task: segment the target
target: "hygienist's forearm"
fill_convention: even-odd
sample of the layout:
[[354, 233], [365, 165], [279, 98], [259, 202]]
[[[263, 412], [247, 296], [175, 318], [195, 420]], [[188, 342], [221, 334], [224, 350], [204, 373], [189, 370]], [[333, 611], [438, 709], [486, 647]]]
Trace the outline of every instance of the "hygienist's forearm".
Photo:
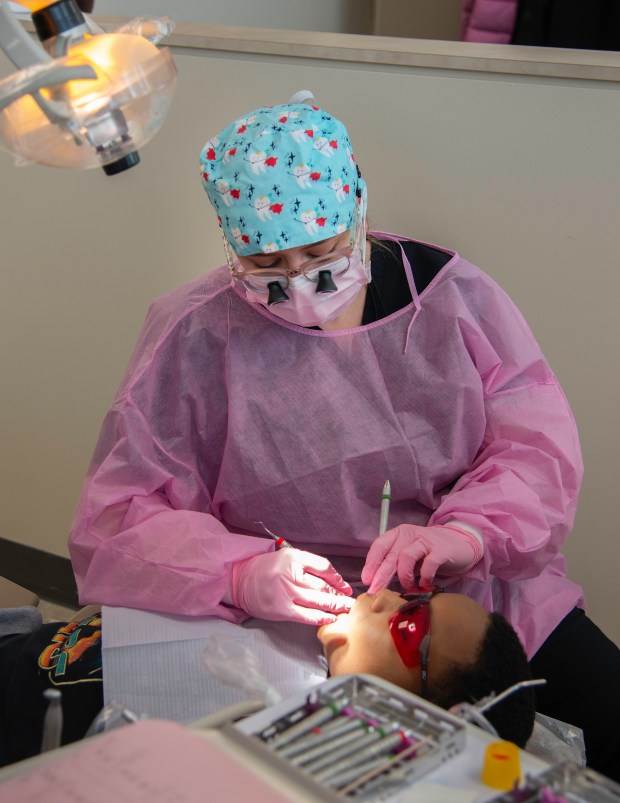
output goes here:
[[[445, 524], [456, 520], [481, 532], [484, 543], [484, 559], [470, 570], [471, 578], [485, 581], [491, 574], [503, 580], [526, 579], [537, 576], [559, 551], [573, 524], [582, 476], [582, 462], [575, 424], [557, 384], [551, 383], [511, 392], [510, 396], [487, 401], [490, 425], [498, 435], [480, 454], [470, 470], [462, 476], [432, 516], [430, 524]], [[536, 411], [557, 409], [553, 426], [542, 436], [536, 424]], [[507, 409], [515, 420], [511, 421]]]
[[212, 515], [191, 511], [177, 511], [166, 508], [141, 523], [104, 539], [87, 531], [73, 534], [71, 550], [81, 604], [103, 604], [135, 608], [182, 615], [197, 616], [215, 615], [233, 621], [242, 621], [247, 615], [222, 603], [228, 595], [230, 566], [233, 562], [266, 552], [273, 548], [272, 543], [266, 539], [231, 533]]

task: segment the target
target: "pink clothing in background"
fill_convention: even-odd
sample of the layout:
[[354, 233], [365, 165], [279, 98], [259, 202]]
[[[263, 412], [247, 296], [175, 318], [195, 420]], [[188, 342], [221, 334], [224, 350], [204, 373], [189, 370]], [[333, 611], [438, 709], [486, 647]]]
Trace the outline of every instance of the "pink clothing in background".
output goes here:
[[82, 604], [94, 602], [188, 615], [217, 615], [237, 622], [247, 617], [242, 611], [222, 603], [228, 589], [231, 563], [273, 549], [273, 541], [263, 536], [259, 520], [297, 547], [328, 557], [348, 581], [358, 581], [367, 551], [378, 533], [381, 490], [387, 478], [393, 487], [389, 526], [402, 522], [434, 525], [456, 520], [479, 530], [484, 540], [484, 558], [465, 574], [438, 579], [449, 591], [464, 593], [511, 621], [531, 657], [566, 614], [583, 601], [581, 589], [566, 578], [565, 562], [559, 550], [572, 525], [583, 474], [577, 429], [564, 394], [518, 309], [491, 278], [453, 252], [440, 249], [451, 258], [419, 296], [407, 258], [402, 258], [414, 301], [388, 317], [352, 330], [327, 332], [291, 325], [245, 299], [224, 266], [157, 300], [151, 308], [114, 405], [105, 420], [72, 528], [70, 550]]
[[518, 7], [518, 0], [462, 0], [460, 39], [464, 41], [503, 44], [510, 44], [515, 26]]

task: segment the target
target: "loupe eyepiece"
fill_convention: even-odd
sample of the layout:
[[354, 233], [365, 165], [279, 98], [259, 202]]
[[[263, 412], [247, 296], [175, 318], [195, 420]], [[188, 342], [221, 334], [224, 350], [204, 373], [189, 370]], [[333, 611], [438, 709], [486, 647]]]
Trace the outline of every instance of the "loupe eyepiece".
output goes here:
[[268, 296], [268, 306], [278, 304], [289, 300], [289, 297], [284, 290], [278, 281], [272, 281], [267, 285], [269, 293]]
[[321, 294], [336, 292], [338, 288], [333, 280], [331, 270], [326, 269], [324, 270], [320, 270], [318, 276], [318, 281], [316, 289], [316, 293]]

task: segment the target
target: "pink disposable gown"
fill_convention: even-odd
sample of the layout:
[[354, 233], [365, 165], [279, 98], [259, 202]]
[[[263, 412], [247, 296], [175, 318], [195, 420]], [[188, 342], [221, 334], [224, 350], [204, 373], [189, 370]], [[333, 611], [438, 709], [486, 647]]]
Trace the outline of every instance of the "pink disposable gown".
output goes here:
[[273, 541], [260, 536], [259, 520], [297, 546], [329, 557], [348, 579], [357, 580], [369, 545], [377, 535], [381, 489], [388, 477], [392, 486], [390, 522], [443, 523], [456, 519], [477, 528], [484, 536], [485, 558], [468, 573], [444, 579], [444, 587], [470, 596], [512, 621], [531, 656], [570, 609], [583, 602], [581, 589], [567, 579], [559, 549], [573, 522], [582, 472], [578, 435], [566, 398], [520, 313], [494, 281], [456, 254], [442, 249], [452, 258], [419, 297], [406, 258], [404, 262], [414, 300], [407, 307], [368, 326], [330, 333], [292, 326], [246, 300], [223, 266], [154, 302], [113, 407], [105, 420], [72, 528], [70, 547], [82, 603], [95, 602], [189, 615], [215, 615], [237, 622], [246, 614], [222, 604], [231, 562], [273, 549]]
[[460, 39], [465, 41], [504, 44], [510, 44], [515, 25], [518, 9], [518, 0], [463, 0], [461, 12]]

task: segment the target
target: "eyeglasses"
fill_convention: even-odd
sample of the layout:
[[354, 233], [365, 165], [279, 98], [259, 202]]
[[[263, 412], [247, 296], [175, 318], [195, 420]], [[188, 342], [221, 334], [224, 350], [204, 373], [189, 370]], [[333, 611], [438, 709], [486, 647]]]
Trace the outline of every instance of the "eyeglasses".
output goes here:
[[[272, 283], [277, 282], [283, 291], [287, 290], [290, 281], [302, 276], [317, 285], [317, 292], [321, 292], [321, 288], [328, 280], [323, 272], [328, 271], [332, 279], [339, 277], [348, 270], [353, 247], [349, 246], [348, 248], [335, 252], [331, 252], [323, 256], [314, 258], [304, 263], [294, 270], [276, 267], [262, 268], [246, 268], [239, 263], [235, 264], [232, 271], [232, 276], [243, 283], [246, 288], [254, 292], [267, 294]], [[324, 289], [322, 292], [330, 292], [330, 289]]]
[[405, 593], [401, 595], [406, 602], [389, 618], [388, 623], [391, 635], [400, 657], [407, 668], [421, 667], [421, 695], [426, 697], [428, 680], [428, 660], [430, 641], [430, 601], [436, 594], [444, 592], [442, 587], [428, 586]]
[[290, 281], [294, 282], [301, 276], [317, 285], [316, 293], [329, 293], [337, 290], [337, 286], [333, 280], [348, 270], [353, 252], [356, 248], [365, 255], [366, 241], [366, 223], [365, 214], [360, 214], [357, 206], [351, 228], [349, 245], [344, 249], [315, 258], [301, 265], [298, 269], [291, 271], [285, 268], [244, 268], [236, 258], [222, 229], [222, 234], [227, 261], [233, 278], [252, 291], [265, 294], [269, 299], [267, 304], [278, 303], [287, 300], [286, 291]]

